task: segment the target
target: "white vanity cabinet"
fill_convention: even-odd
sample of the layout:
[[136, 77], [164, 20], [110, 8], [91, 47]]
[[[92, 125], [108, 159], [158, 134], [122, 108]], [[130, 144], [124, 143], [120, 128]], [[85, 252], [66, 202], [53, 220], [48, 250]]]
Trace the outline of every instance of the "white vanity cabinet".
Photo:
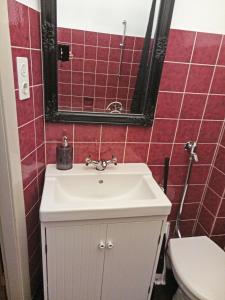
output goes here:
[[45, 300], [150, 300], [162, 239], [167, 217], [171, 209], [171, 203], [155, 181], [147, 165], [135, 163], [112, 166], [101, 172], [80, 164], [75, 164], [72, 169], [63, 172], [56, 169], [54, 165], [48, 165], [46, 170], [44, 187], [40, 209], [40, 215], [42, 238], [42, 246], [44, 289]]
[[45, 293], [45, 300], [146, 300], [150, 298], [157, 259], [161, 242], [160, 236], [165, 220], [155, 217], [144, 217], [142, 218], [134, 218], [95, 220], [64, 222], [48, 222], [42, 223], [42, 233], [43, 261]]

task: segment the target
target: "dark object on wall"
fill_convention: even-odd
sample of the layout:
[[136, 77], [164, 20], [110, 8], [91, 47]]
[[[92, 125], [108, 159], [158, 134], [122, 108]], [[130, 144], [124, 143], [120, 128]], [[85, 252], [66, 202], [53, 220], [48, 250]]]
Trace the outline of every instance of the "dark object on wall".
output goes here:
[[170, 161], [169, 157], [166, 157], [164, 161], [164, 176], [163, 185], [164, 193], [167, 194], [168, 177], [169, 175], [169, 161]]
[[[173, 10], [175, 0], [160, 0], [159, 12], [157, 16], [157, 23], [152, 50], [151, 63], [146, 77], [147, 81], [145, 87], [145, 97], [141, 104], [142, 105], [136, 104], [135, 114], [130, 113], [128, 114], [125, 113], [117, 114], [93, 112], [81, 112], [59, 111], [58, 106], [57, 70], [57, 0], [41, 0], [42, 32], [43, 57], [44, 71], [45, 103], [45, 115], [46, 121], [53, 122], [66, 122], [89, 123], [115, 124], [118, 125], [140, 125], [145, 126], [152, 125], [153, 121], [161, 76], [164, 59]], [[137, 97], [136, 100], [134, 98], [134, 107], [135, 105], [135, 101], [140, 101]]]
[[70, 52], [69, 45], [61, 44], [59, 44], [57, 45], [58, 49], [58, 60], [64, 61], [62, 62], [68, 61], [70, 60], [69, 53]]

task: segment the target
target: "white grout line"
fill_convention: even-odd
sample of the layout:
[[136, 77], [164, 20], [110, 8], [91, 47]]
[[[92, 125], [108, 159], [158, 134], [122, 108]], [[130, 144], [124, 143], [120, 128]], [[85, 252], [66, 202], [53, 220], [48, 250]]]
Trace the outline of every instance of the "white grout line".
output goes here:
[[182, 62], [176, 61], [178, 62], [174, 61], [167, 61], [165, 60], [166, 63], [175, 64], [179, 64], [190, 65], [188, 64], [195, 66], [202, 66], [211, 67], [218, 66], [216, 67], [221, 67], [225, 68], [225, 66], [223, 65], [221, 65], [217, 64], [217, 60], [215, 64], [210, 64], [196, 63], [192, 62], [192, 57], [190, 61], [191, 62]]
[[32, 154], [39, 149], [46, 143], [43, 141], [44, 142], [37, 147], [34, 147], [36, 148], [31, 151], [31, 152], [21, 159], [21, 163], [22, 162]]
[[[11, 45], [11, 48], [19, 49], [24, 50], [29, 50], [40, 51], [41, 53], [42, 49], [30, 48], [32, 47], [28, 48], [30, 47], [25, 47], [15, 46]], [[29, 38], [30, 36], [30, 29], [29, 30]], [[30, 28], [30, 25], [28, 25], [29, 27]], [[29, 15], [29, 12], [28, 13]], [[30, 40], [31, 42], [31, 39]]]
[[[176, 94], [182, 94], [184, 93], [180, 91], [176, 92], [178, 91], [171, 91], [163, 90], [158, 91], [161, 93]], [[205, 96], [203, 95], [207, 96], [209, 94], [207, 93], [188, 92], [185, 92], [186, 95], [201, 95]], [[225, 94], [210, 93], [210, 95], [215, 96], [220, 96], [224, 97], [225, 95]]]
[[208, 189], [219, 198], [223, 197], [222, 196], [218, 194], [215, 190], [208, 185], [207, 187], [207, 191]]
[[[216, 169], [220, 174], [225, 175], [225, 173], [223, 171], [219, 169], [215, 165], [213, 165], [213, 168]], [[217, 155], [219, 151], [219, 149], [217, 149]], [[219, 148], [219, 147], [218, 147]]]
[[[196, 219], [197, 223], [198, 226], [201, 227], [201, 228], [205, 233], [206, 236], [209, 236], [209, 234], [205, 228], [201, 225], [202, 224], [198, 222], [198, 219]], [[195, 224], [194, 225], [195, 227]], [[194, 229], [193, 228], [193, 230], [194, 230]]]
[[35, 119], [35, 117], [31, 120], [23, 124], [18, 126], [18, 129], [20, 129], [26, 126], [27, 125], [28, 125], [33, 122], [35, 123], [35, 121], [37, 121], [39, 119], [44, 118], [44, 115], [41, 115], [37, 116]]

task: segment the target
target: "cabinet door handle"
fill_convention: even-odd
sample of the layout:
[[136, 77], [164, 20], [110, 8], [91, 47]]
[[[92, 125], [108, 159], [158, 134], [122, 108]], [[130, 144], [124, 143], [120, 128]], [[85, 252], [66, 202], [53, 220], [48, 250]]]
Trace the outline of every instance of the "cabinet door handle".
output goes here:
[[98, 245], [98, 248], [101, 249], [105, 249], [105, 242], [101, 241], [100, 241]]
[[106, 245], [106, 246], [108, 249], [112, 249], [114, 246], [113, 242], [112, 241], [108, 241]]

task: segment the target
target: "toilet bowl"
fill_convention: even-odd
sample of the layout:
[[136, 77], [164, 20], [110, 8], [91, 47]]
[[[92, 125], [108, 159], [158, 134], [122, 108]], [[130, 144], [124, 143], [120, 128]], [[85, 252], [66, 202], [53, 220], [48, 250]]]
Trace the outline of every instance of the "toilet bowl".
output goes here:
[[180, 238], [170, 240], [169, 243], [168, 252], [171, 262], [173, 273], [179, 287], [172, 300], [225, 300], [225, 252], [212, 241], [208, 238], [204, 236], [200, 237]]

